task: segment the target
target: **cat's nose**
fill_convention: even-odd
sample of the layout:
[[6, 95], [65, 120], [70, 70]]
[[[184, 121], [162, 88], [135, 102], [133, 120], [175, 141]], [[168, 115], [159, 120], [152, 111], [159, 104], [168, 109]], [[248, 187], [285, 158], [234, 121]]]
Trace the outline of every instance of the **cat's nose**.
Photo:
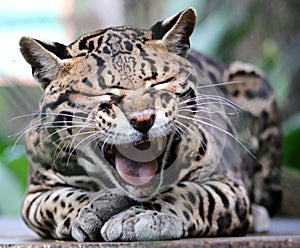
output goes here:
[[137, 111], [130, 114], [128, 119], [132, 127], [142, 133], [146, 134], [153, 125], [155, 120], [155, 111], [153, 108], [149, 108], [141, 111]]

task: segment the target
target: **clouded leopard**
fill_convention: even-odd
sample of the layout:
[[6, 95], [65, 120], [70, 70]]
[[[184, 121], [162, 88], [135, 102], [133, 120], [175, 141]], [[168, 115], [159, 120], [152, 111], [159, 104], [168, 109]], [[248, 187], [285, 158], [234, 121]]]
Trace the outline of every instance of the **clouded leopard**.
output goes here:
[[207, 236], [240, 235], [250, 230], [263, 231], [267, 229], [268, 215], [274, 214], [279, 205], [281, 193], [280, 182], [281, 137], [279, 116], [274, 95], [263, 72], [254, 66], [241, 62], [235, 62], [227, 66], [221, 64], [190, 48], [189, 38], [193, 31], [196, 19], [195, 9], [189, 8], [182, 12], [157, 23], [147, 30], [123, 26], [104, 29], [83, 35], [68, 46], [58, 43], [50, 43], [27, 37], [20, 38], [20, 49], [26, 61], [31, 65], [34, 78], [41, 86], [44, 92], [39, 105], [39, 109], [26, 132], [26, 146], [30, 165], [27, 190], [22, 207], [22, 216], [27, 225], [41, 236], [62, 239], [74, 239], [79, 241], [154, 240]]

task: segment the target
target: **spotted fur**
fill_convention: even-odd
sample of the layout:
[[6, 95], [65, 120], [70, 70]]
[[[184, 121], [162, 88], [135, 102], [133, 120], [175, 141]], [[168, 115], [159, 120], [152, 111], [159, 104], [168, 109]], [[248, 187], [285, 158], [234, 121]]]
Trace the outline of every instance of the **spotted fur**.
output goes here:
[[[263, 73], [252, 65], [236, 62], [226, 67], [199, 53], [189, 49], [189, 38], [194, 28], [196, 17], [195, 11], [190, 8], [157, 24], [147, 31], [130, 27], [109, 28], [84, 35], [68, 46], [57, 43], [47, 43], [24, 36], [20, 41], [21, 52], [32, 68], [34, 78], [40, 83], [44, 91], [37, 114], [25, 131], [28, 158], [30, 165], [27, 190], [22, 207], [22, 216], [27, 225], [41, 236], [62, 239], [75, 239], [79, 241], [148, 240], [171, 239], [187, 237], [241, 235], [250, 230], [266, 231], [268, 221], [268, 212], [273, 215], [279, 205], [281, 193], [280, 182], [281, 136], [279, 125], [279, 117], [274, 95]], [[122, 158], [121, 165], [136, 166], [137, 171], [146, 166], [123, 157], [117, 150], [132, 144], [141, 143], [140, 147], [149, 143], [157, 145], [162, 152], [148, 165], [152, 170], [158, 164], [157, 172], [147, 182], [137, 176], [139, 181], [128, 179], [119, 173], [116, 160]]]

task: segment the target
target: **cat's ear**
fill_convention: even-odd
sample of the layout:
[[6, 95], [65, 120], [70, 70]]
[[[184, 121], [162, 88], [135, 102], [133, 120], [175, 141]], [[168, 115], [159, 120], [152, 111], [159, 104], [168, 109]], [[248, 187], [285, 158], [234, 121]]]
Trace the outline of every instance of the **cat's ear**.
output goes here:
[[27, 37], [22, 37], [19, 42], [20, 46], [20, 50], [23, 56], [27, 62], [31, 65], [33, 77], [41, 84], [42, 88], [46, 88], [47, 85], [58, 76], [59, 72], [64, 64], [62, 60], [66, 58], [71, 58], [67, 51], [65, 46], [59, 43], [48, 43]]
[[157, 23], [151, 28], [152, 34], [152, 38], [155, 40], [161, 40], [166, 47], [167, 47], [169, 51], [177, 54], [184, 57], [186, 54], [190, 46], [189, 38], [192, 33], [193, 32], [196, 20], [196, 12], [193, 8], [189, 8], [176, 15], [170, 17], [164, 20]]

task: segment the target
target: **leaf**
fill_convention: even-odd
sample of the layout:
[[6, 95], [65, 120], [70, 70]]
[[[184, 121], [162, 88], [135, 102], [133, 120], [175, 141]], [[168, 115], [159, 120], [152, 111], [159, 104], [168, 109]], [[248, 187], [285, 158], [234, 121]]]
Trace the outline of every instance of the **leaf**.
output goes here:
[[283, 161], [284, 165], [295, 168], [299, 170], [300, 170], [300, 158], [299, 154], [300, 140], [300, 113], [299, 113], [285, 121], [283, 125], [283, 131], [284, 135], [283, 144]]
[[0, 164], [0, 214], [5, 215], [18, 215], [20, 212], [20, 208], [23, 196], [22, 188], [21, 187], [19, 182], [16, 178], [6, 166], [1, 163]]

